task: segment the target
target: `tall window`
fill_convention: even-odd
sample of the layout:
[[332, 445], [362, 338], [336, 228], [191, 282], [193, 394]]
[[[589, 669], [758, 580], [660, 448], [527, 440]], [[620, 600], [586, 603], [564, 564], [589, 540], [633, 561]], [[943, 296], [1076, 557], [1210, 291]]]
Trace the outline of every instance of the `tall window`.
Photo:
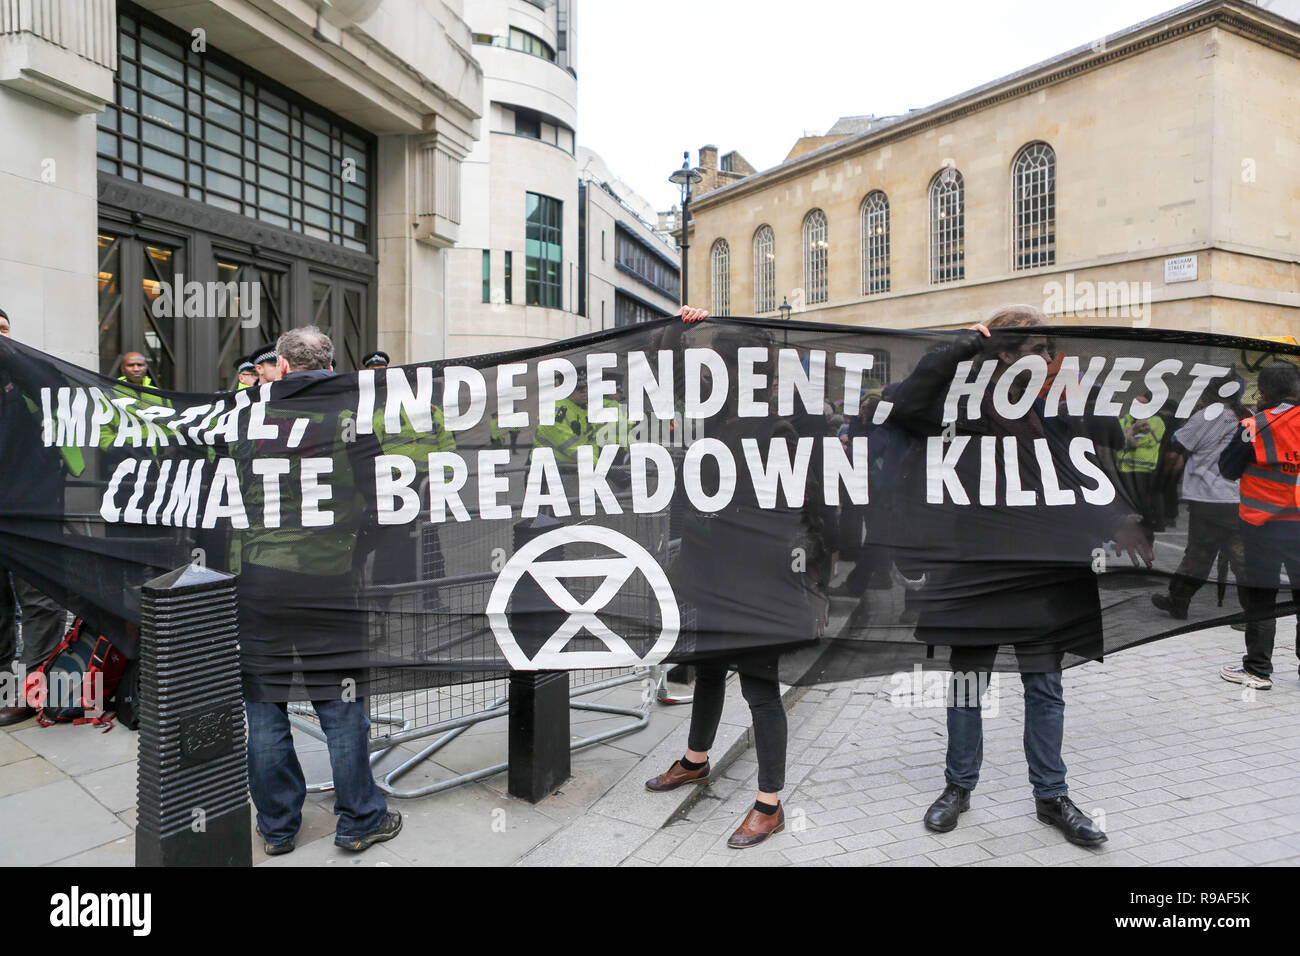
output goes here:
[[1014, 211], [1013, 230], [1014, 268], [1018, 270], [1055, 263], [1055, 153], [1046, 143], [1038, 142], [1024, 146], [1014, 160], [1012, 168], [1012, 182]]
[[488, 303], [490, 300], [490, 250], [482, 250], [481, 279], [482, 290], [481, 288], [482, 303]]
[[729, 280], [729, 245], [725, 239], [717, 239], [711, 248], [712, 284], [712, 311], [714, 315], [721, 316], [730, 315]]
[[772, 311], [776, 308], [775, 297], [775, 267], [774, 234], [770, 225], [763, 225], [756, 231], [753, 242], [755, 305], [755, 311], [759, 314]]
[[119, 17], [119, 70], [114, 81], [114, 101], [97, 118], [98, 170], [195, 200], [358, 251], [369, 251], [369, 172], [372, 138], [273, 82], [254, 74], [213, 50], [199, 57], [190, 50], [190, 35], [126, 13]]
[[529, 192], [526, 196], [526, 304], [552, 308], [562, 308], [562, 203], [550, 197]]
[[952, 167], [945, 167], [932, 178], [929, 190], [930, 202], [930, 273], [932, 284], [964, 279], [964, 183], [960, 172]]
[[508, 304], [512, 303], [513, 284], [512, 251], [508, 250], [504, 252], [504, 302]]
[[820, 209], [813, 209], [805, 218], [803, 226], [804, 280], [806, 302], [810, 304], [826, 302], [828, 298], [828, 278], [827, 274], [828, 240], [827, 218]]
[[877, 189], [867, 195], [861, 207], [862, 289], [864, 296], [890, 291], [890, 261], [889, 257], [890, 239], [889, 205], [887, 195]]

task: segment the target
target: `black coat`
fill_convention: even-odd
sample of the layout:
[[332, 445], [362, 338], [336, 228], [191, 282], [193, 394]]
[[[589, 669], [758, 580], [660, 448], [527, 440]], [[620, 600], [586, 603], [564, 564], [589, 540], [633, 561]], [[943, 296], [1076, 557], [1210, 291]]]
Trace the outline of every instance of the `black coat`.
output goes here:
[[[1098, 550], [1129, 510], [1120, 498], [1108, 505], [1090, 505], [1084, 500], [1080, 489], [1094, 485], [1071, 466], [1068, 451], [1072, 438], [1089, 437], [1099, 449], [1114, 439], [1113, 425], [1103, 421], [1041, 417], [1041, 399], [1025, 417], [1013, 421], [1000, 416], [986, 397], [979, 418], [958, 421], [955, 434], [971, 438], [955, 469], [971, 503], [927, 503], [927, 440], [944, 432], [941, 420], [944, 398], [960, 361], [981, 358], [981, 336], [970, 331], [951, 345], [928, 354], [894, 392], [890, 424], [908, 432], [909, 445], [897, 474], [891, 476], [896, 517], [890, 536], [896, 562], [912, 576], [923, 570], [926, 582], [911, 598], [919, 614], [915, 638], [927, 644], [966, 648], [1014, 645], [1021, 671], [1058, 670], [1062, 653], [1097, 659], [1102, 653], [1102, 627], [1097, 577], [1093, 569]], [[1022, 489], [1038, 491], [1038, 503], [1028, 507], [1007, 505], [1002, 457], [1004, 437], [1016, 437]], [[1046, 439], [1061, 488], [1075, 491], [1075, 505], [1043, 505], [1041, 470], [1033, 449], [1035, 439]], [[997, 505], [980, 505], [981, 437], [998, 438]], [[1108, 455], [1093, 457], [1106, 470]]]

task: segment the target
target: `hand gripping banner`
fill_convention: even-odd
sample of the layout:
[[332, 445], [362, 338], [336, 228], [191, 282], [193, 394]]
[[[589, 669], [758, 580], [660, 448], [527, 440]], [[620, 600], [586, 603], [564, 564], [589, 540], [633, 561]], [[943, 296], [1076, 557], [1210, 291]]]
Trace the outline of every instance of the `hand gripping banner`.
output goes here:
[[0, 563], [73, 610], [133, 655], [142, 582], [189, 561], [239, 574], [241, 649], [247, 695], [272, 701], [337, 695], [339, 680], [357, 680], [361, 693], [482, 679], [509, 669], [601, 669], [720, 658], [801, 684], [962, 663], [1023, 672], [1072, 666], [1136, 644], [1246, 617], [1264, 620], [1295, 609], [1273, 601], [1300, 546], [1300, 427], [1290, 414], [1300, 348], [1226, 336], [1110, 328], [1042, 327], [923, 333], [725, 318], [688, 326], [676, 319], [619, 329], [531, 350], [348, 374], [306, 370], [235, 394], [201, 395], [134, 388], [0, 338]]

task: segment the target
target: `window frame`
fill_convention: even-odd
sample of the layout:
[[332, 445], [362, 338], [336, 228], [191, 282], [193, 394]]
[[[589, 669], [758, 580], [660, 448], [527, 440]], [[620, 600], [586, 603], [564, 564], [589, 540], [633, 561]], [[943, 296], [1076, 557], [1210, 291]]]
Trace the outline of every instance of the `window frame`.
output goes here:
[[860, 207], [862, 294], [868, 296], [891, 292], [890, 244], [891, 240], [890, 206], [888, 196], [883, 190], [876, 189], [867, 193]]
[[775, 276], [775, 235], [771, 225], [765, 223], [755, 231], [752, 242], [754, 265], [754, 278], [755, 310], [758, 315], [775, 311], [777, 307], [775, 300], [776, 287]]
[[[1016, 152], [1011, 165], [1011, 271], [1023, 271], [1056, 264], [1057, 203], [1056, 198], [1057, 174], [1057, 158], [1054, 148], [1046, 141], [1036, 140], [1025, 144]], [[1026, 210], [1025, 184], [1021, 168], [1025, 161], [1045, 157], [1045, 162], [1026, 170], [1034, 175], [1036, 181], [1046, 183], [1042, 194], [1034, 197], [1034, 205]], [[1025, 244], [1025, 228], [1028, 224], [1035, 226], [1035, 235], [1030, 239], [1031, 251], [1023, 254], [1022, 248]]]
[[[563, 201], [543, 194], [527, 191], [525, 206], [525, 304], [545, 308], [563, 309]], [[535, 242], [539, 253], [554, 245], [557, 251], [556, 257], [530, 254]], [[538, 200], [537, 208], [539, 216], [535, 224], [529, 209], [530, 200]], [[542, 267], [546, 262], [554, 265], [553, 277]], [[553, 210], [553, 215], [548, 215], [542, 210]]]
[[[804, 268], [804, 302], [809, 305], [823, 304], [829, 301], [829, 228], [827, 216], [822, 208], [812, 208], [804, 217], [801, 230]], [[820, 238], [815, 238], [815, 232], [820, 228]]]
[[[944, 165], [931, 179], [927, 192], [928, 199], [929, 225], [927, 240], [929, 284], [934, 285], [963, 281], [965, 276], [964, 228], [965, 224], [964, 177], [956, 166]], [[948, 203], [953, 215], [941, 214], [939, 202]], [[940, 267], [940, 259], [955, 259], [957, 265]], [[955, 245], [955, 251], [941, 255], [941, 244], [944, 249]], [[952, 203], [948, 198], [955, 192], [955, 210], [951, 209]]]
[[710, 248], [712, 314], [716, 316], [726, 316], [730, 314], [730, 247], [726, 238], [718, 237]]

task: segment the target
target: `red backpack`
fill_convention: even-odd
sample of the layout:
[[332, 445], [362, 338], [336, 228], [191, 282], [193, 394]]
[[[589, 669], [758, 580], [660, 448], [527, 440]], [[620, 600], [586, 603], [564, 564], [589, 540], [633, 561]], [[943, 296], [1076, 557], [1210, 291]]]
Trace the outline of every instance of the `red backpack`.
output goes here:
[[104, 733], [112, 728], [113, 719], [107, 712], [108, 701], [117, 689], [129, 660], [106, 637], [93, 635], [84, 630], [83, 621], [77, 618], [72, 628], [44, 663], [26, 676], [24, 691], [28, 705], [37, 709], [37, 720], [42, 727], [66, 721], [78, 724], [104, 725]]

